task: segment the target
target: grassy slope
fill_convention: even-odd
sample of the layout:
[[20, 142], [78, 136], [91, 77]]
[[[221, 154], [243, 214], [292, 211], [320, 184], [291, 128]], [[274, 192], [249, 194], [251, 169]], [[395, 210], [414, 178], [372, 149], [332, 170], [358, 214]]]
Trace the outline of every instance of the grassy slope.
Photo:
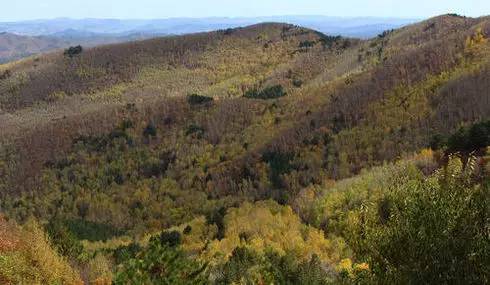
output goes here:
[[35, 54], [58, 49], [69, 45], [68, 42], [61, 39], [40, 36], [38, 37], [25, 36], [8, 33], [0, 33], [0, 45], [3, 47], [0, 51], [0, 62], [2, 63], [20, 59]]

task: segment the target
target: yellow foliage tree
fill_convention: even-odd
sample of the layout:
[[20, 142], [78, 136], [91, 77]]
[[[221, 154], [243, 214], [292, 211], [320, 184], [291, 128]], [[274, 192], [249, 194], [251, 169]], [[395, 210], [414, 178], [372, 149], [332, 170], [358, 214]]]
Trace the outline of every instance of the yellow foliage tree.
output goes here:
[[466, 47], [468, 48], [472, 48], [476, 46], [487, 42], [486, 36], [483, 31], [482, 28], [478, 28], [473, 35], [467, 38], [466, 43]]
[[215, 262], [219, 262], [227, 259], [232, 253], [234, 249], [240, 246], [248, 247], [262, 254], [267, 249], [271, 248], [280, 253], [292, 252], [301, 260], [309, 260], [313, 254], [317, 254], [322, 261], [328, 264], [333, 265], [337, 264], [346, 254], [346, 247], [344, 242], [340, 239], [331, 240], [325, 239], [324, 234], [321, 230], [302, 224], [300, 219], [289, 206], [282, 206], [272, 201], [263, 201], [253, 204], [246, 202], [241, 207], [230, 209], [224, 219], [225, 227], [225, 231], [224, 238], [220, 240], [215, 240], [208, 244], [207, 250], [203, 254], [204, 258]]
[[67, 261], [63, 258], [51, 247], [50, 243], [41, 227], [33, 220], [28, 221], [25, 225], [21, 227], [7, 221], [2, 217], [0, 217], [0, 284], [83, 284], [78, 273], [71, 267]]

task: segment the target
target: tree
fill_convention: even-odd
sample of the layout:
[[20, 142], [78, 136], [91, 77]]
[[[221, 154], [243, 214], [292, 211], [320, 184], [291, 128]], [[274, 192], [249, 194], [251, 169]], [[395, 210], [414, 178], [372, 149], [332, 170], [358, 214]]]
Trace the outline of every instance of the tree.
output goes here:
[[57, 251], [62, 255], [71, 258], [76, 259], [82, 254], [83, 250], [83, 246], [77, 238], [68, 228], [61, 220], [54, 219], [46, 226], [46, 230], [49, 236]]
[[452, 158], [444, 169], [428, 179], [412, 181], [391, 187], [392, 189], [385, 198], [378, 203], [385, 205], [380, 218], [380, 205], [368, 208], [362, 216], [365, 221], [361, 231], [366, 238], [362, 243], [367, 250], [368, 261], [372, 267], [375, 275], [385, 282], [396, 284], [485, 284], [489, 282], [490, 243], [488, 239], [488, 221], [490, 217], [488, 210], [490, 193], [487, 185], [478, 185], [472, 182], [472, 170], [476, 163], [472, 157], [464, 169], [460, 159]]
[[187, 97], [187, 102], [191, 105], [199, 105], [211, 102], [213, 101], [213, 99], [212, 97], [204, 96], [196, 94], [192, 94]]
[[70, 57], [68, 58], [72, 58], [77, 55], [81, 54], [83, 50], [82, 46], [78, 45], [79, 46], [74, 46], [70, 47], [64, 51], [64, 55]]
[[163, 232], [161, 235], [151, 238], [148, 247], [143, 249], [137, 253], [135, 257], [128, 260], [120, 266], [115, 278], [114, 284], [177, 284], [208, 284], [208, 278], [205, 270], [207, 266], [186, 257], [180, 246], [180, 235], [176, 232]]
[[485, 121], [469, 126], [471, 127], [462, 127], [448, 138], [447, 143], [449, 153], [460, 152], [464, 152], [468, 153], [485, 147], [490, 144], [490, 121]]
[[248, 281], [247, 283], [251, 281], [257, 281], [256, 279], [260, 278], [260, 274], [254, 271], [255, 267], [259, 264], [260, 258], [258, 254], [252, 250], [245, 247], [238, 247], [234, 249], [230, 258], [220, 270], [221, 274], [218, 279], [216, 283], [221, 284], [240, 284], [244, 280]]
[[6, 70], [2, 73], [0, 75], [0, 80], [8, 79], [12, 75], [11, 71], [7, 69], [8, 70]]
[[304, 40], [306, 41], [301, 41], [299, 44], [299, 48], [307, 49], [312, 47], [316, 44], [315, 43], [314, 41]]
[[312, 255], [311, 259], [303, 261], [299, 260], [293, 253], [289, 252], [282, 255], [272, 249], [270, 249], [262, 255], [249, 248], [243, 247], [237, 247], [233, 252], [230, 258], [223, 266], [219, 268], [220, 273], [216, 283], [219, 284], [286, 284], [290, 285], [297, 284], [322, 285], [332, 284], [334, 280], [334, 274], [325, 270], [323, 265], [317, 255]]
[[245, 92], [244, 96], [245, 98], [258, 99], [273, 99], [282, 97], [286, 95], [286, 93], [281, 85], [273, 85], [275, 86], [268, 87], [260, 91], [256, 89], [252, 89]]
[[152, 122], [150, 122], [144, 130], [143, 132], [143, 136], [148, 139], [151, 137], [155, 137], [157, 134], [157, 129], [154, 123]]

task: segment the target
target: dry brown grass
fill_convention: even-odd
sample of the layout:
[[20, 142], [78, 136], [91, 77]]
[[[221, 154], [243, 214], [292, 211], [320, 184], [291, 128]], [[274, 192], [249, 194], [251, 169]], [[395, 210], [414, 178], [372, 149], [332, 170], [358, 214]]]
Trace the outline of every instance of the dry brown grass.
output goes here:
[[5, 252], [12, 251], [18, 248], [19, 242], [19, 238], [16, 231], [13, 230], [13, 226], [2, 216], [0, 216], [0, 252]]

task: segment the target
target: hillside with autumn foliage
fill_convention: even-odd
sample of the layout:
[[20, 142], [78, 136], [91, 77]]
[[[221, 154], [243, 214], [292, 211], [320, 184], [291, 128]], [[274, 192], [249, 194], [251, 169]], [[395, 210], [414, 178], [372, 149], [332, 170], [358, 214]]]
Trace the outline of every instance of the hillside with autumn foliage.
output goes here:
[[[390, 30], [368, 40], [331, 36], [297, 26], [270, 22], [253, 26], [89, 48], [76, 47], [0, 66], [0, 211], [4, 216], [0, 221], [0, 281], [5, 283], [176, 284], [485, 284], [490, 282], [489, 199], [488, 160], [490, 137], [490, 17], [470, 18], [454, 15], [444, 15], [395, 30]], [[38, 274], [27, 274], [39, 266]]]

